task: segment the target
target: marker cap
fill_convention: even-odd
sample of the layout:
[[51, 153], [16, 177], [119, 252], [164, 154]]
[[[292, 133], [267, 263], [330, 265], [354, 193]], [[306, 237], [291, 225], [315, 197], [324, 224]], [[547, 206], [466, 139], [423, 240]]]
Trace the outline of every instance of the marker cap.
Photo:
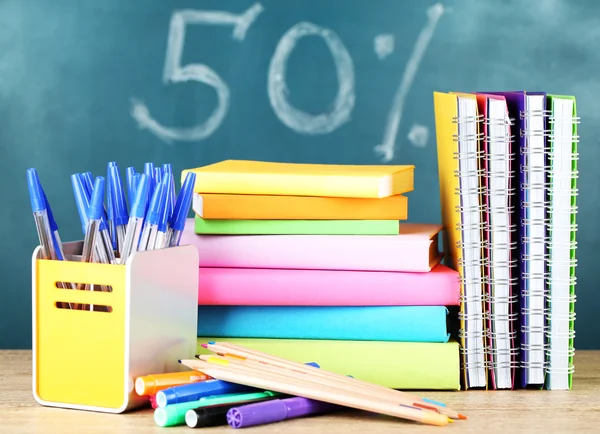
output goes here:
[[174, 207], [173, 214], [170, 221], [170, 226], [175, 230], [183, 230], [184, 228], [191, 203], [196, 174], [192, 172], [188, 172], [185, 179], [181, 190]]
[[90, 205], [88, 209], [88, 219], [99, 220], [102, 216], [104, 212], [104, 208], [103, 201], [104, 197], [105, 181], [105, 177], [98, 176], [95, 180], [94, 186], [92, 192], [92, 196]]
[[207, 407], [202, 407], [195, 409], [188, 410], [185, 415], [185, 422], [188, 427], [195, 428], [218, 426], [227, 424], [227, 420], [226, 415], [229, 409], [238, 404], [223, 404], [223, 405]]
[[31, 168], [27, 170], [27, 174], [28, 186], [32, 211], [35, 212], [40, 212], [45, 210], [46, 208], [43, 191], [39, 179], [36, 169]]

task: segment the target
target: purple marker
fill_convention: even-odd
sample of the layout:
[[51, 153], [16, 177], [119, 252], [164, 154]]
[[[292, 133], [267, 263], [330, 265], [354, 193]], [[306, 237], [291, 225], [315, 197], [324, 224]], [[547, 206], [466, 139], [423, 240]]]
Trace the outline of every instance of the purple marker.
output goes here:
[[328, 413], [340, 410], [343, 407], [329, 403], [301, 397], [295, 397], [291, 398], [273, 400], [240, 406], [229, 409], [227, 413], [227, 422], [231, 428], [242, 428], [271, 423], [299, 417]]

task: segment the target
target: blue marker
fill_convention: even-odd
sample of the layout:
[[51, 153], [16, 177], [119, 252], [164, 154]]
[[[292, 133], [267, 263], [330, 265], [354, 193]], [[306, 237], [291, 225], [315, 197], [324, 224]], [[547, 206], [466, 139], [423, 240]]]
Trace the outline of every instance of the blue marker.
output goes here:
[[158, 226], [161, 214], [161, 208], [165, 205], [164, 200], [166, 196], [163, 183], [159, 183], [155, 188], [150, 206], [148, 208], [142, 231], [138, 249], [140, 251], [149, 250], [153, 250], [155, 245]]
[[[107, 222], [106, 213], [103, 202], [101, 205], [101, 222], [99, 230], [100, 236], [97, 240], [97, 253], [99, 262], [115, 264], [117, 263], [114, 252]], [[91, 202], [93, 191], [93, 180], [91, 172], [84, 172], [82, 176], [89, 201]]]
[[237, 393], [263, 392], [261, 390], [248, 386], [215, 379], [171, 387], [157, 392], [156, 397], [156, 403], [158, 407], [163, 408], [169, 405], [185, 402], [196, 401], [204, 397], [209, 396]]
[[162, 183], [164, 191], [163, 203], [161, 205], [161, 212], [157, 228], [157, 232], [154, 245], [154, 249], [161, 249], [167, 246], [165, 243], [168, 226], [168, 222], [171, 216], [169, 209], [169, 198], [174, 188], [173, 177], [172, 173], [166, 173], [163, 177]]
[[114, 207], [114, 218], [117, 240], [118, 249], [120, 253], [124, 242], [126, 229], [129, 217], [128, 214], [127, 205], [117, 165], [109, 168], [109, 177], [108, 182], [111, 187], [112, 202]]
[[178, 246], [181, 238], [187, 217], [190, 208], [196, 175], [192, 172], [188, 172], [176, 201], [172, 215], [170, 219], [166, 237], [166, 246], [169, 247]]
[[123, 247], [121, 254], [121, 264], [125, 264], [127, 259], [131, 253], [137, 250], [145, 214], [146, 205], [148, 194], [148, 186], [149, 182], [148, 177], [144, 174], [140, 174], [139, 177], [140, 181], [136, 189], [136, 195], [131, 209]]
[[46, 203], [44, 199], [44, 194], [36, 170], [32, 168], [27, 170], [27, 179], [31, 206], [40, 244], [43, 259], [57, 259], [56, 251], [52, 240], [52, 236]]

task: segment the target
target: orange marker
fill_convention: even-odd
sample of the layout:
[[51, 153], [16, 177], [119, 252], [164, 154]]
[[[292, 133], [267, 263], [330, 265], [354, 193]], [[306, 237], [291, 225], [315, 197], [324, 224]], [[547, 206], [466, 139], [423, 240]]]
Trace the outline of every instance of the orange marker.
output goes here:
[[197, 371], [186, 371], [184, 372], [179, 372], [149, 375], [138, 377], [135, 382], [135, 389], [137, 394], [141, 396], [150, 395], [154, 395], [159, 391], [170, 387], [197, 382], [203, 381], [211, 379], [211, 377]]

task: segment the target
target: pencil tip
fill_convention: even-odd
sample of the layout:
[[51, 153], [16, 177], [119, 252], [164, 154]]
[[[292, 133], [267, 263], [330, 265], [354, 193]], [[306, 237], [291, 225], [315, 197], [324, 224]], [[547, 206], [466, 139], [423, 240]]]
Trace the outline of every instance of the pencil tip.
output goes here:
[[467, 416], [459, 413], [458, 415], [459, 419], [466, 420], [467, 418]]
[[206, 350], [208, 346], [208, 345], [203, 343], [202, 345], [201, 343], [201, 347], [205, 348]]
[[181, 365], [182, 361], [181, 359], [180, 359], [178, 359], [178, 363], [180, 363]]
[[215, 341], [209, 341], [208, 344], [213, 345], [215, 344]]
[[450, 423], [454, 423], [454, 420], [448, 417], [448, 422]]

